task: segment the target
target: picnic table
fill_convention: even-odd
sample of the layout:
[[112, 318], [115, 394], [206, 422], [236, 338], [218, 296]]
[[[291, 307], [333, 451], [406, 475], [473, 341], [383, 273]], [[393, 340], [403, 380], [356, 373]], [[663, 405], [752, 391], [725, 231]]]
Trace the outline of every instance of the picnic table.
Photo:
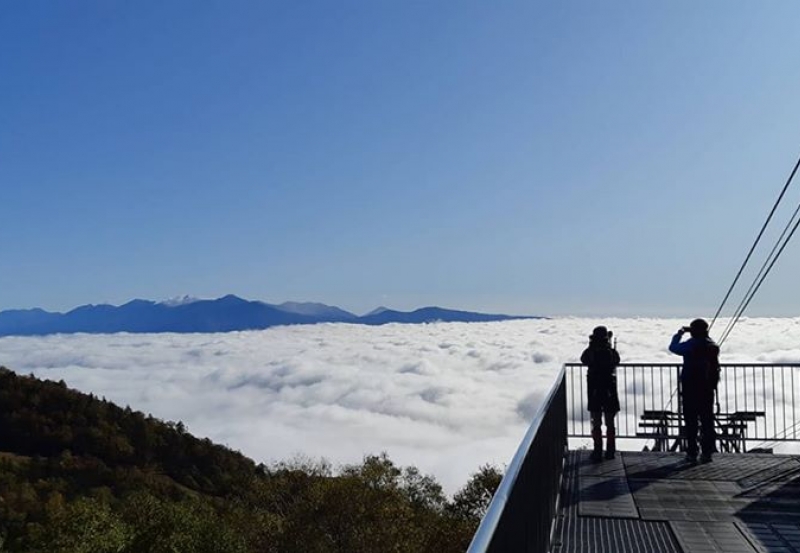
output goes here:
[[[676, 451], [681, 448], [683, 425], [680, 413], [669, 410], [645, 410], [640, 417], [639, 427], [643, 430], [637, 432], [636, 436], [640, 438], [651, 439], [655, 441], [652, 451]], [[746, 452], [747, 425], [766, 415], [764, 411], [736, 411], [732, 413], [715, 413], [714, 417], [717, 442], [719, 451], [741, 453]]]

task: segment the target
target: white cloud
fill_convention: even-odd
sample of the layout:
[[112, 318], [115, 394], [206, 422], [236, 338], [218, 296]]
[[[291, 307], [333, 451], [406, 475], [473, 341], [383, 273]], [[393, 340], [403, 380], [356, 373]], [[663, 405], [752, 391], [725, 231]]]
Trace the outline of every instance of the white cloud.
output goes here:
[[[689, 321], [657, 319], [563, 319], [493, 323], [366, 326], [338, 324], [273, 328], [265, 331], [218, 334], [64, 335], [45, 337], [9, 337], [0, 339], [0, 363], [16, 371], [54, 380], [64, 379], [68, 385], [168, 420], [182, 420], [193, 433], [240, 450], [260, 463], [286, 459], [298, 453], [339, 462], [358, 462], [364, 454], [385, 451], [399, 464], [413, 464], [435, 475], [451, 493], [465, 482], [469, 473], [485, 462], [504, 464], [510, 459], [533, 414], [563, 363], [577, 360], [593, 327], [602, 322], [615, 331], [623, 361], [674, 362], [680, 360], [665, 350], [673, 331]], [[742, 321], [724, 347], [723, 361], [800, 362], [800, 319], [751, 319]]]

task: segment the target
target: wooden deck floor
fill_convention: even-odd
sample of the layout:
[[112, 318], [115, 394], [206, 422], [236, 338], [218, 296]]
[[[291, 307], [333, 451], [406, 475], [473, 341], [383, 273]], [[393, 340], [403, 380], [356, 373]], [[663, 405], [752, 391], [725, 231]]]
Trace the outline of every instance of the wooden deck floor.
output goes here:
[[560, 508], [552, 549], [554, 553], [744, 553], [761, 552], [800, 553], [800, 457], [762, 454], [717, 454], [711, 464], [694, 465], [684, 462], [682, 453], [622, 452], [614, 460], [592, 463], [587, 451], [568, 452]]

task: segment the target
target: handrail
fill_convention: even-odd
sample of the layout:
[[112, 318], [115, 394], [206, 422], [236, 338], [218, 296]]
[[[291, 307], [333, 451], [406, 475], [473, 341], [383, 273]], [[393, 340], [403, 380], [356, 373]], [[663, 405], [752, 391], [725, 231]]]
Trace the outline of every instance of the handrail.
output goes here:
[[[800, 441], [800, 363], [740, 363], [721, 363], [721, 378], [717, 388], [715, 407], [716, 414], [723, 419], [726, 414], [758, 412], [759, 416], [748, 423], [737, 435], [740, 449], [744, 450], [753, 443], [792, 442]], [[678, 388], [682, 363], [644, 363], [626, 362], [617, 367], [617, 383], [621, 410], [616, 425], [618, 439], [650, 440], [657, 432], [650, 431], [647, 411], [673, 410], [680, 414], [682, 408]], [[590, 438], [590, 419], [586, 403], [586, 366], [580, 363], [565, 363], [569, 415], [569, 438]]]
[[[785, 368], [800, 367], [800, 363], [748, 363], [726, 363], [721, 364], [722, 367], [738, 368], [747, 367], [768, 367]], [[650, 367], [659, 368], [682, 367], [683, 363], [679, 362], [671, 363], [634, 362], [626, 362], [618, 364], [618, 367]], [[577, 362], [564, 363], [565, 368], [584, 367], [584, 364]]]
[[[538, 497], [535, 491], [527, 493], [524, 500], [517, 499], [533, 505], [537, 500], [550, 502], [545, 506], [549, 518], [546, 537], [536, 533], [534, 521], [512, 511], [520, 509], [511, 500], [530, 490], [521, 490], [518, 486], [526, 477], [526, 471], [531, 469], [536, 460], [531, 460], [530, 453], [542, 455], [534, 446], [537, 438], [552, 433], [557, 444], [537, 444], [552, 457], [557, 454], [561, 463], [566, 445], [566, 371], [563, 367], [546, 399], [540, 406], [508, 467], [504, 476], [466, 553], [491, 553], [495, 551], [512, 550], [503, 547], [514, 543], [513, 550], [545, 553], [549, 545], [551, 527], [558, 493], [560, 489], [561, 464], [556, 469], [558, 474], [546, 474], [547, 467], [540, 467], [539, 479], [553, 478], [559, 481], [546, 483], [554, 492], [551, 497]], [[558, 451], [559, 442], [563, 447]], [[512, 535], [499, 535], [503, 533]]]

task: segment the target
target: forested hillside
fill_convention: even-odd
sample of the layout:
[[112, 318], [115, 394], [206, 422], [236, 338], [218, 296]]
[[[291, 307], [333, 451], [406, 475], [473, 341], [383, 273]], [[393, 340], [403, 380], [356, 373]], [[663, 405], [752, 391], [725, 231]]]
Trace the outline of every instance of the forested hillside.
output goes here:
[[0, 551], [17, 552], [167, 553], [324, 552], [464, 552], [501, 475], [492, 467], [482, 467], [453, 499], [447, 498], [436, 481], [412, 467], [398, 467], [384, 455], [366, 457], [361, 464], [334, 469], [323, 461], [293, 461], [269, 467], [258, 464], [237, 452], [190, 435], [181, 423], [169, 423], [67, 388], [66, 384], [40, 380], [0, 368]]

